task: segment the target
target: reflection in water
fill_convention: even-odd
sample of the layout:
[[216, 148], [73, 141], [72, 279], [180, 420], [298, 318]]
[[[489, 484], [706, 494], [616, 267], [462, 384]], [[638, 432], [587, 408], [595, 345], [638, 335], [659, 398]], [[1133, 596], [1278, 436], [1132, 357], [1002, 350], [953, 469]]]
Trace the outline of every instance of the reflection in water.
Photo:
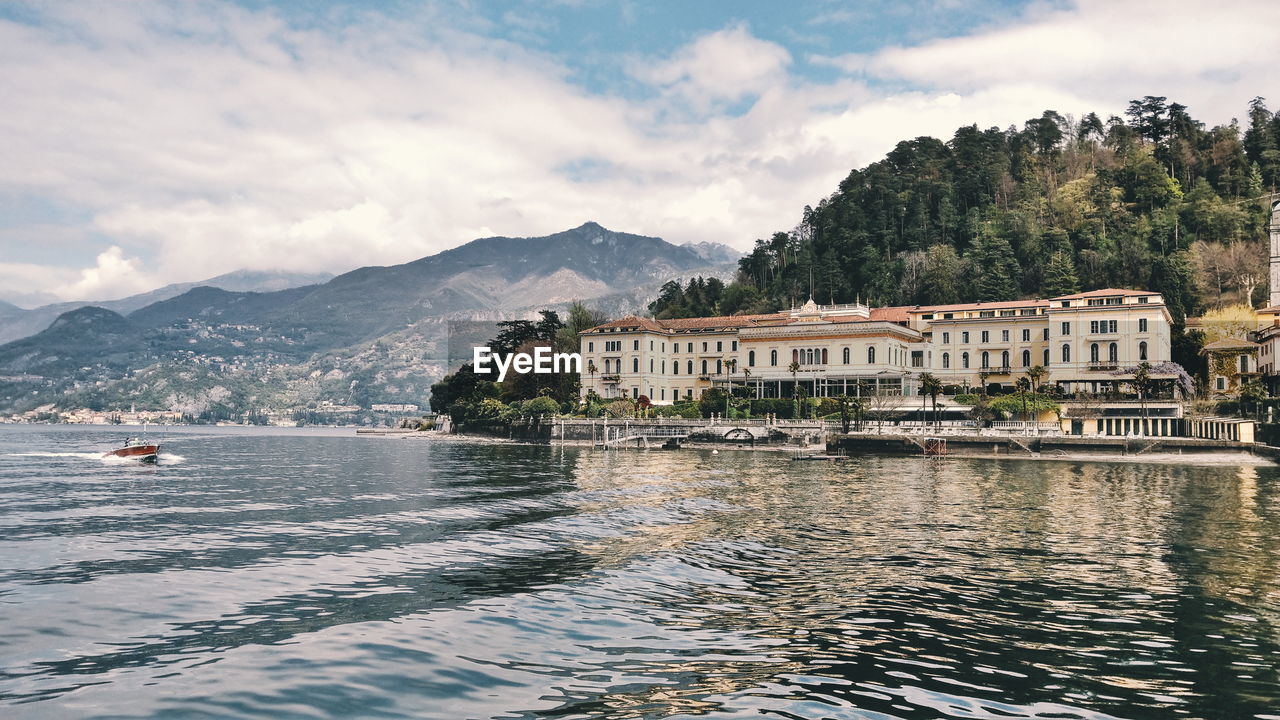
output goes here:
[[[92, 433], [6, 428], [0, 436], [0, 700], [6, 716], [569, 718], [753, 717], [1196, 718], [1278, 717], [1280, 473], [1271, 468], [1211, 468], [1059, 462], [866, 458], [840, 466], [796, 462], [766, 453], [622, 452], [338, 437], [190, 435], [170, 441], [188, 462], [147, 472], [86, 462], [73, 455]], [[35, 442], [67, 457], [5, 456]]]

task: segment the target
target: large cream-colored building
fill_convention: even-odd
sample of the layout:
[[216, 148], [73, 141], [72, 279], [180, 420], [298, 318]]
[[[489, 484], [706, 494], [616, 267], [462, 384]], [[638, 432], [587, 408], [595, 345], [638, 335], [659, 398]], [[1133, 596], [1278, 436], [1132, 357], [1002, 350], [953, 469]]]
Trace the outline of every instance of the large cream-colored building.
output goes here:
[[[1106, 289], [1041, 300], [906, 307], [871, 308], [860, 304], [821, 306], [811, 301], [799, 308], [773, 314], [665, 320], [628, 316], [588, 330], [580, 336], [583, 361], [582, 394], [592, 390], [603, 397], [646, 397], [656, 405], [698, 397], [703, 390], [719, 385], [747, 386], [758, 397], [791, 397], [797, 384], [810, 397], [882, 393], [916, 395], [920, 375], [928, 371], [956, 388], [1008, 387], [1035, 365], [1048, 370], [1048, 380], [1069, 396], [1079, 393], [1100, 394], [1119, 392], [1142, 361], [1155, 366], [1170, 360], [1170, 316], [1159, 293], [1134, 290]], [[1157, 372], [1152, 377], [1172, 389], [1174, 374]]]

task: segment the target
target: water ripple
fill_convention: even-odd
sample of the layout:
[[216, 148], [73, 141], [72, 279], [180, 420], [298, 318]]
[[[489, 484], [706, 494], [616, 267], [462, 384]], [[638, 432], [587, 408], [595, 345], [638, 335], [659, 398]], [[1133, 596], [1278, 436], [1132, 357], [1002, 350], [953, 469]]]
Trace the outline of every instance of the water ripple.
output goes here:
[[1280, 476], [1271, 468], [1212, 468], [1043, 462], [864, 458], [841, 466], [813, 466], [770, 454], [626, 453], [287, 434], [176, 433], [166, 441], [186, 462], [148, 469], [102, 465], [84, 447], [110, 439], [92, 430], [0, 428], [0, 707], [5, 717], [130, 718], [740, 718], [1269, 718], [1280, 704]]

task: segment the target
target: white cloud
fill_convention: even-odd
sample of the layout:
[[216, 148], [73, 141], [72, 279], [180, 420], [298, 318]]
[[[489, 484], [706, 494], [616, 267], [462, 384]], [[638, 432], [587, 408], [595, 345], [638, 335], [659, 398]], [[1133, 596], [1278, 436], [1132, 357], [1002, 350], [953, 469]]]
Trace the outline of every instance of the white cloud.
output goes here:
[[[568, 70], [547, 56], [443, 26], [435, 16], [389, 18], [369, 12], [344, 29], [293, 27], [272, 13], [215, 2], [117, 3], [109, 14], [70, 4], [39, 6], [52, 19], [35, 27], [0, 21], [0, 78], [7, 105], [0, 122], [6, 161], [0, 164], [0, 193], [49, 196], [92, 215], [91, 231], [145, 259], [108, 249], [84, 272], [32, 265], [0, 264], [0, 290], [98, 299], [172, 282], [202, 279], [238, 268], [343, 271], [358, 265], [404, 262], [486, 235], [539, 235], [593, 219], [615, 229], [659, 235], [675, 242], [713, 240], [743, 247], [797, 221], [801, 208], [826, 196], [849, 170], [877, 159], [898, 140], [928, 133], [946, 138], [959, 124], [1014, 125], [1045, 110], [1119, 112], [1130, 97], [1159, 93], [1190, 105], [1194, 116], [1218, 123], [1243, 112], [1246, 100], [1267, 88], [1279, 53], [1263, 34], [1280, 24], [1274, 3], [1227, 0], [1210, 14], [1170, 4], [1087, 2], [1072, 10], [1041, 10], [977, 34], [853, 57], [810, 59], [843, 67], [851, 76], [825, 85], [801, 81], [786, 50], [735, 25], [700, 37], [666, 57], [649, 58], [631, 70], [655, 91], [644, 100], [590, 94], [570, 81]], [[0, 248], [29, 232], [0, 230]], [[578, 177], [564, 168], [591, 167]]]
[[677, 51], [671, 58], [655, 63], [637, 63], [632, 73], [648, 83], [674, 90], [691, 102], [704, 107], [711, 101], [724, 100], [732, 101], [764, 92], [785, 82], [787, 66], [791, 63], [790, 53], [782, 46], [754, 37], [743, 24], [704, 35]]
[[95, 265], [80, 271], [77, 280], [53, 287], [53, 294], [64, 298], [107, 299], [126, 296], [148, 290], [153, 287], [149, 278], [144, 272], [144, 264], [137, 258], [125, 257], [124, 251], [119, 246], [112, 246], [97, 256]]
[[918, 46], [886, 48], [874, 53], [812, 58], [815, 62], [834, 66], [849, 72], [910, 83], [918, 87], [973, 93], [1004, 87], [1035, 85], [1054, 88], [1119, 110], [1127, 100], [1144, 95], [1163, 95], [1190, 106], [1193, 114], [1219, 123], [1243, 112], [1246, 100], [1274, 86], [1274, 68], [1280, 56], [1274, 30], [1280, 26], [1280, 4], [1266, 0], [1221, 0], [1209, 8], [1197, 0], [1080, 0], [1070, 8], [1054, 10], [1035, 5], [1022, 20], [975, 34], [931, 41]]

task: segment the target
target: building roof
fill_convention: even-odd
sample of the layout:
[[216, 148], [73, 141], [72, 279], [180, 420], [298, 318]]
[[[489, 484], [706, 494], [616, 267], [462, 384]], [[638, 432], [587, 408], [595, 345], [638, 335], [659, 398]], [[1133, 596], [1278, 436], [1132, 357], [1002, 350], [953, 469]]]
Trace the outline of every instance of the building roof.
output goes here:
[[1063, 300], [1082, 299], [1102, 297], [1124, 296], [1128, 297], [1139, 296], [1147, 296], [1158, 295], [1159, 293], [1152, 291], [1111, 288], [1090, 291], [1051, 298], [1052, 301]]
[[877, 321], [901, 323], [910, 321], [910, 313], [913, 309], [908, 306], [897, 306], [895, 307], [872, 308], [868, 319], [871, 321]]
[[604, 329], [637, 327], [649, 331], [660, 332], [663, 328], [654, 320], [650, 318], [644, 318], [633, 315], [628, 315], [621, 318], [607, 322], [589, 329], [584, 332], [590, 332]]
[[790, 318], [787, 313], [704, 317], [655, 320], [631, 315], [596, 326], [584, 332], [590, 332], [615, 328], [637, 328], [652, 332], [730, 329], [770, 322], [782, 321]]
[[[905, 307], [900, 309], [913, 314], [973, 310], [1003, 309], [1027, 307], [1048, 307], [1048, 300], [1032, 299], [1027, 300], [967, 303], [940, 305]], [[897, 308], [884, 308], [889, 311]]]
[[763, 322], [783, 320], [789, 316], [785, 313], [724, 316], [672, 319], [656, 321], [664, 328], [670, 330], [727, 329], [755, 325]]
[[[706, 330], [729, 330], [737, 328], [810, 321], [799, 321], [791, 312], [783, 311], [778, 313], [670, 319], [658, 320], [631, 315], [596, 326], [583, 332], [593, 332], [617, 328], [636, 328], [651, 332], [672, 332]], [[869, 309], [869, 316], [865, 318], [858, 315], [837, 315], [830, 318], [822, 317], [823, 321], [832, 323], [871, 322], [908, 323], [913, 315], [962, 311], [996, 310], [1034, 307], [1039, 308], [1050, 307], [1050, 301], [1042, 299], [1026, 299], [1022, 300], [918, 306], [894, 306]], [[1054, 298], [1054, 300], [1078, 299], [1121, 295], [1128, 296], [1149, 296], [1159, 294], [1148, 291], [1124, 289], [1103, 289]], [[818, 311], [822, 308], [809, 301], [804, 309]]]
[[1201, 351], [1240, 349], [1251, 349], [1259, 347], [1257, 343], [1247, 340], [1239, 338], [1226, 338], [1205, 344]]

